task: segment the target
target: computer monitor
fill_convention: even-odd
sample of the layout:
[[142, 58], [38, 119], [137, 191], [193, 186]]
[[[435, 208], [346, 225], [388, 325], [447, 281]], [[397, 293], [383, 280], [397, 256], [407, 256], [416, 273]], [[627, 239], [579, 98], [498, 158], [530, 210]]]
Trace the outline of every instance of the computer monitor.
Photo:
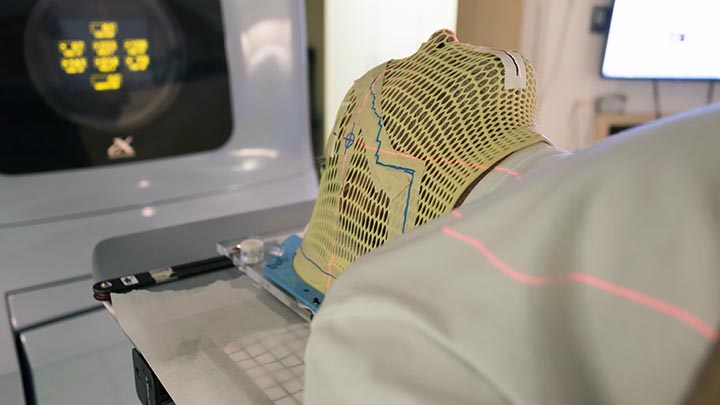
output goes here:
[[720, 1], [714, 0], [615, 0], [601, 71], [602, 77], [625, 79], [672, 79], [695, 80], [720, 80], [720, 54], [714, 51], [720, 39], [720, 25], [717, 20], [720, 10]]

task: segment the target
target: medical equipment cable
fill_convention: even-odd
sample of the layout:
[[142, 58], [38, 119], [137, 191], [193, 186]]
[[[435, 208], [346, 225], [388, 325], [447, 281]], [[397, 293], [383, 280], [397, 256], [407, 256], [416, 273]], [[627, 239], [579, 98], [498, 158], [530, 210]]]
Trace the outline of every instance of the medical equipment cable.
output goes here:
[[[25, 337], [28, 332], [71, 319], [86, 315], [96, 311], [102, 309], [102, 305], [92, 305], [35, 322], [20, 326], [16, 325], [16, 322], [11, 321], [10, 326], [19, 368], [23, 394], [26, 405], [37, 405], [37, 400], [33, 369], [25, 345]], [[28, 287], [7, 291], [4, 298], [8, 319], [15, 320], [10, 303], [11, 297], [22, 294], [79, 282], [91, 279], [93, 275], [88, 274], [60, 280], [57, 280]]]

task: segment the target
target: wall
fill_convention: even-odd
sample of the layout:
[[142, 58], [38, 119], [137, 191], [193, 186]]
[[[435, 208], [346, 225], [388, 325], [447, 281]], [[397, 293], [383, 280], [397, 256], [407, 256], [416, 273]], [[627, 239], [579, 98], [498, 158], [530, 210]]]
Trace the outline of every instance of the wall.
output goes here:
[[[591, 13], [593, 5], [608, 5], [611, 1], [595, 0], [525, 0], [520, 49], [535, 65], [538, 78], [540, 106], [538, 123], [541, 131], [559, 146], [571, 150], [588, 146], [592, 137], [592, 125], [594, 117], [594, 102], [596, 97], [614, 93], [622, 93], [627, 96], [626, 113], [654, 113], [654, 107], [651, 82], [646, 80], [636, 81], [611, 80], [601, 78], [599, 74], [605, 35], [591, 34], [589, 30]], [[675, 82], [661, 81], [659, 85], [662, 114], [666, 115], [700, 106], [706, 103], [709, 82]], [[715, 101], [720, 99], [716, 93]]]
[[520, 45], [523, 17], [523, 10], [524, 0], [458, 0], [457, 34], [459, 41], [482, 46], [515, 50], [519, 49]]
[[324, 134], [330, 133], [335, 120], [336, 114], [343, 97], [356, 79], [375, 66], [390, 59], [397, 59], [413, 54], [437, 29], [446, 28], [455, 30], [457, 15], [457, 0], [325, 0], [325, 67]]

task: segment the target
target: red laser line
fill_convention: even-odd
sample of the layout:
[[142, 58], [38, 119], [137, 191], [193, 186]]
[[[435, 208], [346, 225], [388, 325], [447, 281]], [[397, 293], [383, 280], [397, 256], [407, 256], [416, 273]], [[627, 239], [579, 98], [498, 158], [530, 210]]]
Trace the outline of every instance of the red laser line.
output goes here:
[[594, 277], [588, 274], [575, 272], [569, 275], [570, 279], [577, 282], [586, 284], [605, 291], [615, 295], [620, 296], [662, 313], [678, 320], [686, 324], [696, 330], [710, 341], [715, 342], [718, 337], [718, 331], [706, 323], [696, 315], [686, 310], [656, 298], [625, 287], [608, 282]]
[[[440, 158], [428, 157], [424, 159], [411, 155], [394, 151], [378, 149], [368, 145], [364, 145], [364, 148], [382, 153], [405, 158], [428, 161], [428, 162], [437, 161], [465, 166], [471, 166], [478, 169], [486, 170], [490, 167], [476, 163], [471, 163], [456, 159]], [[363, 101], [355, 116], [354, 124], [356, 123], [364, 108], [367, 103], [372, 86], [386, 73], [387, 69], [384, 70], [374, 78], [368, 90], [365, 94]], [[501, 166], [497, 166], [492, 169], [494, 170], [507, 173], [518, 179], [520, 178], [520, 174], [516, 171]], [[343, 136], [342, 134], [337, 134], [337, 138]]]
[[[371, 150], [400, 157], [408, 158], [412, 159], [430, 161], [440, 161], [444, 163], [448, 163], [457, 164], [461, 166], [471, 166], [478, 169], [486, 170], [490, 167], [476, 163], [465, 162], [461, 160], [444, 158], [437, 158], [429, 157], [424, 159], [411, 155], [393, 151], [377, 149], [367, 145], [364, 145], [365, 148]], [[365, 94], [363, 101], [355, 116], [354, 125], [357, 121], [357, 117], [359, 117], [367, 102], [372, 86], [386, 73], [387, 69], [386, 67], [372, 81], [368, 90]], [[501, 166], [497, 166], [492, 169], [502, 172], [508, 173], [518, 179], [520, 178], [520, 174], [516, 171]], [[458, 42], [456, 37], [454, 37], [454, 42]], [[341, 137], [342, 133], [336, 136]]]
[[463, 217], [463, 216], [457, 209], [453, 209], [451, 212], [451, 215], [458, 219], [462, 219]]
[[461, 241], [474, 247], [482, 253], [490, 263], [504, 274], [513, 280], [524, 284], [535, 285], [545, 285], [569, 282], [575, 282], [587, 285], [617, 296], [637, 303], [657, 312], [672, 318], [692, 328], [709, 341], [714, 343], [718, 338], [718, 331], [691, 312], [659, 299], [632, 289], [605, 281], [585, 273], [575, 272], [554, 277], [544, 277], [528, 275], [512, 268], [497, 257], [481, 242], [469, 236], [456, 231], [448, 227], [443, 227], [444, 233], [453, 238]]

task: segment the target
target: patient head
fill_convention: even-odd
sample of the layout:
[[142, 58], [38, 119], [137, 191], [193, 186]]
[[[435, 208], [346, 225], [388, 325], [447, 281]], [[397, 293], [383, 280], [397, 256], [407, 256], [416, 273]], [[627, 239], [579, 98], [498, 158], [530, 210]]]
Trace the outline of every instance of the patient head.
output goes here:
[[333, 130], [328, 139], [318, 198], [301, 247], [294, 257], [293, 266], [300, 277], [321, 292], [326, 292], [337, 277], [355, 260], [389, 240], [408, 232], [448, 212], [460, 204], [478, 180], [511, 153], [536, 143], [546, 141], [535, 129], [536, 105], [535, 78], [531, 65], [518, 53], [461, 44], [450, 30], [437, 31], [415, 54], [403, 59], [389, 61], [368, 72], [354, 83], [341, 104]]

